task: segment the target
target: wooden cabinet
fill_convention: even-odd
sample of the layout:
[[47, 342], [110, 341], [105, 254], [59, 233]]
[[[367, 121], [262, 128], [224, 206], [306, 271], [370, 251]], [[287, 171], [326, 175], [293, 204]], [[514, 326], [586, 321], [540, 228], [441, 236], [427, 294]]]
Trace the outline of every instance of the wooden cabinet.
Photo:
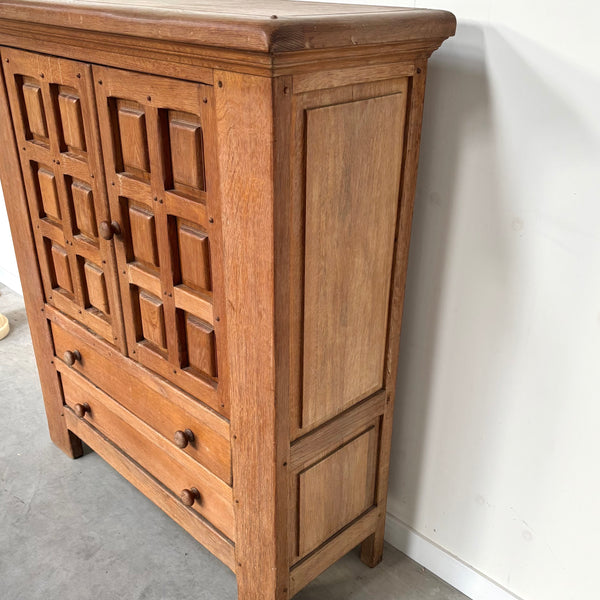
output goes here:
[[80, 456], [82, 439], [235, 572], [241, 600], [288, 599], [337, 559], [361, 542], [363, 562], [375, 567], [382, 555], [396, 369], [417, 163], [427, 58], [455, 29], [454, 17], [448, 12], [277, 1], [201, 3], [148, 3], [10, 2], [0, 4], [0, 112], [1, 174], [53, 442], [72, 457]]

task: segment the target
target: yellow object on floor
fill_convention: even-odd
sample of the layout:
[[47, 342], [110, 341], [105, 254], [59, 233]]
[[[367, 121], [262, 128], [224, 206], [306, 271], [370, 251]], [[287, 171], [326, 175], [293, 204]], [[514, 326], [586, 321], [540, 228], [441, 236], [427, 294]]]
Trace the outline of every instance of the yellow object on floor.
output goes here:
[[0, 341], [4, 338], [9, 334], [10, 328], [8, 320], [4, 315], [0, 314]]

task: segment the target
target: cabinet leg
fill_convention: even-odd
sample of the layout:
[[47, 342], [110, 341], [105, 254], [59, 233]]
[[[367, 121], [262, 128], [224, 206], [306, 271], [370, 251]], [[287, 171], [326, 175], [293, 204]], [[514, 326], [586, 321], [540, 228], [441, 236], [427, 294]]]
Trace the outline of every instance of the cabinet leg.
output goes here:
[[376, 567], [381, 562], [383, 557], [384, 535], [384, 525], [385, 521], [382, 520], [379, 525], [377, 531], [362, 542], [361, 547], [361, 561], [368, 566], [372, 568]]
[[75, 459], [81, 457], [83, 453], [83, 448], [81, 440], [74, 434], [66, 428], [64, 418], [59, 415], [53, 415], [51, 416], [47, 405], [47, 414], [51, 441], [69, 457]]
[[238, 571], [236, 572], [237, 580], [237, 587], [238, 591], [237, 600], [289, 600], [290, 597], [287, 583], [279, 582], [274, 585], [272, 581], [268, 581], [268, 579], [253, 578], [249, 581], [245, 575]]

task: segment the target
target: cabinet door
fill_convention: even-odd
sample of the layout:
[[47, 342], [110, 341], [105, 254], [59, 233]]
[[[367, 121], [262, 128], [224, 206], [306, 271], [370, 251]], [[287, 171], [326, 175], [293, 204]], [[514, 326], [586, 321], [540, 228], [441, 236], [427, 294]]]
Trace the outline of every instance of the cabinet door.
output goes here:
[[2, 60], [35, 239], [46, 301], [122, 349], [125, 345], [117, 282], [113, 243], [98, 236], [100, 223], [109, 219], [94, 104], [91, 66], [82, 63], [3, 48]]
[[221, 413], [228, 414], [227, 401], [219, 392], [218, 381], [222, 374], [221, 345], [216, 330], [219, 320], [215, 299], [218, 295], [218, 231], [217, 217], [215, 171], [211, 161], [213, 144], [211, 137], [212, 86], [102, 67], [94, 67], [94, 78], [108, 192], [112, 216], [120, 231], [115, 243], [129, 356], [175, 383]]

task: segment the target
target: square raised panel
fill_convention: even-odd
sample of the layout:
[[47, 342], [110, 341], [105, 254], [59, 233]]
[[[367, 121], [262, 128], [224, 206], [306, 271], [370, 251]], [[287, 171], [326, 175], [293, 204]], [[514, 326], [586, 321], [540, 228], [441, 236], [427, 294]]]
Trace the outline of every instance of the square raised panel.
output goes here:
[[87, 294], [90, 305], [106, 315], [110, 314], [106, 286], [105, 276], [103, 270], [93, 263], [86, 261], [84, 267], [85, 280], [87, 289]]
[[70, 293], [73, 293], [73, 286], [72, 277], [69, 265], [69, 260], [67, 252], [63, 247], [55, 243], [53, 243], [51, 247], [51, 258], [55, 280], [53, 287], [58, 287], [63, 289]]
[[22, 92], [28, 128], [30, 136], [38, 136], [42, 138], [48, 138], [48, 133], [41, 88], [38, 84], [32, 81], [24, 81], [22, 85]]
[[146, 121], [144, 109], [136, 103], [120, 99], [117, 103], [118, 133], [120, 144], [122, 170], [134, 174], [150, 172], [149, 154], [146, 127]]
[[61, 218], [61, 213], [56, 184], [55, 175], [50, 169], [40, 166], [37, 171], [38, 183], [43, 211], [47, 217], [58, 222]]
[[71, 185], [71, 193], [75, 215], [77, 228], [80, 232], [90, 238], [96, 238], [98, 234], [97, 223], [94, 207], [92, 189], [85, 183], [80, 181], [74, 180]]
[[140, 291], [139, 296], [139, 302], [141, 322], [143, 338], [162, 351], [166, 350], [166, 336], [163, 304], [160, 299], [145, 291]]
[[190, 367], [215, 379], [217, 375], [216, 355], [215, 344], [214, 328], [193, 316], [188, 314], [186, 317], [186, 336], [187, 342], [188, 362]]
[[135, 205], [129, 205], [129, 222], [133, 257], [137, 261], [149, 266], [158, 267], [159, 263], [155, 221], [155, 217], [153, 213], [142, 207]]
[[179, 191], [193, 193], [205, 189], [203, 138], [199, 118], [194, 115], [175, 111], [169, 111], [169, 134], [173, 187]]
[[86, 151], [86, 145], [80, 99], [75, 91], [67, 88], [61, 87], [58, 96], [58, 102], [63, 142], [70, 151]]
[[179, 225], [178, 230], [179, 258], [181, 275], [181, 283], [195, 290], [211, 291], [211, 279], [209, 249], [209, 240], [207, 234], [194, 227], [186, 225]]

